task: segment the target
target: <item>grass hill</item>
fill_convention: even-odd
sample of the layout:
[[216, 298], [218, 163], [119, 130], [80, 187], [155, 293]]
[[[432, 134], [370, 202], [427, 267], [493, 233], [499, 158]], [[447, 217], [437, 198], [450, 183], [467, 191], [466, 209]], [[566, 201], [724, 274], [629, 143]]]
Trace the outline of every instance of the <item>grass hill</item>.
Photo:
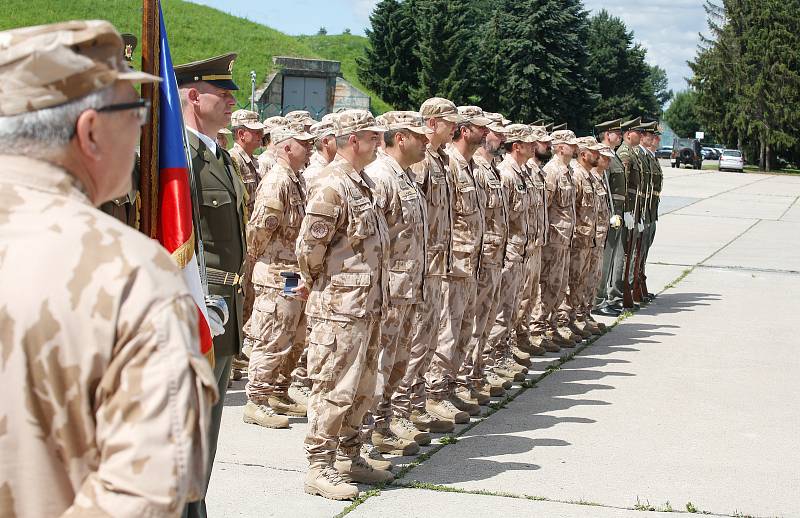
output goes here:
[[[249, 103], [250, 87], [250, 71], [255, 69], [259, 85], [273, 69], [272, 57], [276, 55], [340, 60], [341, 55], [343, 77], [372, 97], [373, 109], [379, 113], [390, 108], [372, 92], [362, 86], [357, 78], [355, 58], [366, 43], [366, 38], [346, 35], [334, 36], [293, 37], [263, 25], [204, 6], [180, 0], [162, 0], [162, 8], [169, 37], [173, 63], [179, 64], [228, 52], [239, 52], [234, 68], [234, 81], [241, 87], [236, 99], [243, 108]], [[51, 0], [3, 0], [3, 13], [0, 17], [0, 30], [77, 19], [105, 19], [115, 25], [120, 32], [131, 32], [139, 37], [141, 33], [141, 2], [137, 0], [72, 0], [55, 2]], [[140, 63], [140, 47], [134, 56], [134, 63]]]

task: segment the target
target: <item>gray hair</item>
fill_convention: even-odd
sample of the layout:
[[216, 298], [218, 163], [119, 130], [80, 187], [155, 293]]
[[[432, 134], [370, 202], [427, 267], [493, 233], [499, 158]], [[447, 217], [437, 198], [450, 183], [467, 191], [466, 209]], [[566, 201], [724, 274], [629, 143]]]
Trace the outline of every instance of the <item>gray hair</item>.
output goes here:
[[24, 155], [36, 158], [44, 158], [67, 145], [73, 136], [78, 118], [85, 110], [102, 108], [113, 101], [114, 89], [110, 86], [80, 98], [57, 106], [11, 116], [0, 116], [0, 154], [13, 155]]

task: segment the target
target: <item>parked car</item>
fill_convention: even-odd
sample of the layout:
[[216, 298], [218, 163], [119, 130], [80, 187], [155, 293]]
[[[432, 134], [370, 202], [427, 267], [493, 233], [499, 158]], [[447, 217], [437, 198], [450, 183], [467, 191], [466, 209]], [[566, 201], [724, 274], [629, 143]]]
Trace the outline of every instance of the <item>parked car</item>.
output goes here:
[[662, 147], [657, 150], [655, 154], [657, 159], [670, 159], [672, 155], [672, 147]]
[[684, 138], [675, 138], [673, 145], [671, 159], [671, 165], [675, 168], [680, 168], [681, 164], [693, 167], [695, 169], [701, 169], [703, 159], [700, 141], [696, 139]]
[[718, 160], [720, 157], [720, 152], [714, 148], [710, 147], [703, 147], [701, 150], [702, 155], [705, 160]]
[[743, 159], [742, 152], [738, 150], [729, 149], [725, 149], [722, 154], [719, 160], [719, 171], [732, 170], [740, 172], [743, 172], [744, 163]]

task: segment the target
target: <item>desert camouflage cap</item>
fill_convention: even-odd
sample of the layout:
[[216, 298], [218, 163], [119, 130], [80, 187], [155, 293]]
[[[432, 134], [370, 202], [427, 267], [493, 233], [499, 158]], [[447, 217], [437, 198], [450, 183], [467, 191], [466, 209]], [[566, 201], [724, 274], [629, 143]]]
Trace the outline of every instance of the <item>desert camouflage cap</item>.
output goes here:
[[577, 145], [578, 141], [573, 131], [569, 130], [555, 130], [551, 135], [553, 139], [553, 144], [555, 145], [560, 144]]
[[492, 121], [489, 126], [490, 130], [496, 133], [506, 133], [506, 127], [512, 122], [509, 120], [504, 118], [502, 114], [490, 112], [484, 112], [484, 116]]
[[82, 97], [106, 87], [117, 81], [128, 81], [134, 83], [150, 83], [160, 81], [156, 76], [132, 70], [123, 57], [123, 39], [109, 22], [96, 21], [75, 21], [21, 28], [0, 32], [0, 116], [9, 116], [57, 106]]
[[370, 131], [383, 132], [387, 130], [378, 124], [371, 113], [367, 110], [355, 109], [350, 109], [340, 113], [335, 123], [335, 136], [339, 137], [362, 131]]
[[264, 120], [263, 123], [265, 127], [265, 131], [269, 132], [274, 128], [280, 126], [285, 126], [289, 124], [285, 117], [281, 116], [273, 116]]
[[234, 112], [231, 116], [231, 127], [234, 128], [242, 126], [252, 130], [261, 130], [265, 129], [265, 125], [261, 123], [258, 113], [248, 110], [241, 109]]
[[333, 120], [325, 121], [318, 122], [312, 125], [308, 132], [316, 138], [321, 138], [327, 136], [331, 136], [335, 134], [335, 126]]
[[416, 133], [426, 135], [434, 132], [426, 126], [423, 118], [418, 112], [410, 111], [392, 111], [385, 113], [377, 118], [376, 122], [381, 125], [387, 130], [400, 130], [405, 129]]
[[327, 114], [326, 114], [322, 117], [321, 122], [328, 122], [333, 123], [338, 118], [339, 114], [340, 113], [329, 113]]
[[270, 131], [270, 139], [273, 144], [277, 144], [284, 141], [292, 138], [299, 141], [306, 141], [314, 139], [314, 136], [304, 131], [302, 126], [298, 124], [290, 124], [292, 125], [281, 126], [277, 126]]
[[425, 119], [432, 118], [442, 118], [450, 122], [458, 123], [462, 121], [462, 119], [459, 115], [456, 105], [452, 102], [446, 99], [438, 97], [434, 97], [423, 102], [420, 108], [420, 113]]
[[303, 124], [305, 126], [311, 126], [317, 122], [311, 115], [309, 111], [303, 110], [297, 110], [289, 112], [284, 116], [290, 124], [298, 122]]
[[480, 107], [474, 106], [460, 106], [458, 109], [458, 113], [462, 118], [461, 123], [470, 124], [483, 127], [488, 126], [492, 123], [492, 120], [484, 116], [484, 112]]
[[611, 147], [604, 145], [602, 145], [602, 149], [600, 150], [600, 154], [608, 158], [613, 158], [615, 155], [614, 151]]
[[553, 141], [553, 137], [549, 133], [546, 126], [531, 125], [531, 131], [534, 138], [534, 141], [547, 143]]
[[524, 124], [511, 124], [505, 128], [506, 143], [521, 142], [531, 143], [535, 142], [535, 138], [530, 127]]
[[174, 67], [177, 82], [179, 86], [185, 84], [195, 82], [206, 82], [220, 88], [233, 91], [239, 90], [239, 88], [233, 81], [232, 71], [237, 55], [236, 53], [229, 53], [206, 59], [179, 65]]
[[221, 128], [218, 132], [218, 134], [227, 135], [232, 135], [232, 131], [230, 129], [226, 128]]
[[590, 136], [585, 136], [576, 139], [579, 149], [588, 149], [594, 151], [601, 151], [604, 146], [598, 143], [594, 137]]

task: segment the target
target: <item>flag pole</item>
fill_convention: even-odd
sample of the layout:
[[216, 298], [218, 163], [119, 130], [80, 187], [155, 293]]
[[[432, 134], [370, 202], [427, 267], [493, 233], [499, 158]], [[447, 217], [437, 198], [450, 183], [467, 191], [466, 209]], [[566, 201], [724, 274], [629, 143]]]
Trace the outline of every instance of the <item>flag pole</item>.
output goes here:
[[[157, 238], [158, 192], [158, 129], [159, 97], [158, 92], [159, 84], [155, 83], [142, 84], [142, 98], [150, 100], [150, 114], [149, 121], [142, 129], [140, 149], [141, 165], [140, 189], [142, 202], [141, 211], [141, 231], [153, 239]], [[142, 71], [158, 76], [160, 72], [159, 67], [159, 43], [160, 39], [159, 0], [143, 0], [142, 19]]]

